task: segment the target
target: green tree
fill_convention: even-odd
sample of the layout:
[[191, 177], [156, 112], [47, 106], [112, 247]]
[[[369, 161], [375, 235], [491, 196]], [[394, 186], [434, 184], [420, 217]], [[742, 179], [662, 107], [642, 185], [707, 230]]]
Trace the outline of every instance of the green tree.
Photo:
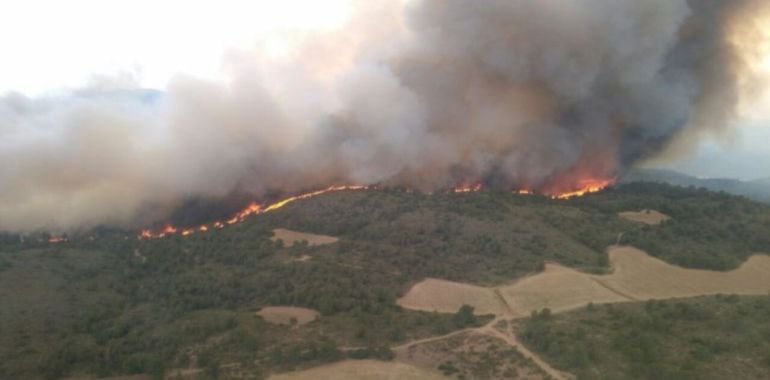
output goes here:
[[458, 327], [465, 327], [476, 323], [476, 319], [474, 313], [474, 308], [469, 305], [463, 305], [453, 317], [453, 323]]

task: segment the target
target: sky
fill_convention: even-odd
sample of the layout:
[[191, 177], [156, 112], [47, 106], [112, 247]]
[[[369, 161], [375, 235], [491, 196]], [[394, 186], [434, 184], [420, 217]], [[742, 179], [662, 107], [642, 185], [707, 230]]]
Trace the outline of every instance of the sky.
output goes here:
[[753, 180], [770, 178], [770, 123], [763, 121], [755, 121], [736, 126], [731, 135], [726, 137], [708, 138], [699, 143], [694, 151], [666, 161], [658, 160], [648, 163], [647, 166], [652, 167], [671, 169], [702, 178], [734, 178], [744, 180]]
[[349, 0], [304, 1], [300, 0], [203, 1], [169, 0], [160, 1], [146, 0], [119, 1], [111, 0], [27, 0], [0, 2], [0, 45], [2, 52], [0, 75], [0, 92], [16, 91], [31, 95], [46, 93], [62, 87], [75, 87], [83, 85], [96, 75], [129, 75], [144, 87], [163, 89], [170, 78], [180, 73], [215, 79], [219, 76], [222, 56], [229, 49], [250, 47], [259, 42], [276, 55], [290, 43], [289, 31], [322, 31], [341, 26], [349, 16]]
[[[292, 46], [292, 39], [303, 33], [333, 30], [346, 22], [350, 16], [350, 4], [356, 0], [305, 1], [301, 0], [201, 1], [170, 0], [162, 1], [143, 0], [125, 1], [97, 0], [28, 0], [0, 2], [0, 48], [2, 52], [0, 64], [0, 93], [17, 92], [30, 96], [38, 96], [87, 85], [95, 81], [110, 78], [117, 85], [165, 90], [168, 82], [176, 75], [185, 74], [208, 79], [222, 79], [222, 59], [233, 49], [259, 47], [263, 54], [279, 56]], [[748, 112], [755, 115], [746, 120], [737, 122], [729, 135], [713, 136], [702, 140], [691, 153], [671, 160], [655, 160], [646, 165], [669, 168], [702, 177], [728, 177], [746, 179], [770, 177], [770, 122], [767, 117], [769, 102], [758, 102]], [[770, 46], [764, 46], [768, 53], [764, 62], [765, 68], [770, 74]]]

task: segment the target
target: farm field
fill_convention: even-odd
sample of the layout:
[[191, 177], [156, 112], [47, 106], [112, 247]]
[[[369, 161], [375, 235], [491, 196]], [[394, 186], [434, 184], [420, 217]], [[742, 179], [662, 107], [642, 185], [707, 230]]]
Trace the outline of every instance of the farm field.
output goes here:
[[491, 314], [523, 317], [547, 307], [554, 312], [566, 311], [592, 303], [596, 304], [672, 298], [680, 298], [714, 294], [764, 295], [770, 293], [770, 255], [755, 255], [734, 271], [721, 272], [680, 268], [666, 263], [632, 247], [614, 246], [607, 249], [613, 273], [606, 275], [596, 275], [588, 274], [556, 264], [547, 264], [544, 272], [522, 279], [511, 285], [488, 288], [440, 280], [429, 279], [415, 285], [397, 302], [403, 307], [418, 310], [448, 312], [455, 311], [464, 304], [473, 305], [479, 314]]

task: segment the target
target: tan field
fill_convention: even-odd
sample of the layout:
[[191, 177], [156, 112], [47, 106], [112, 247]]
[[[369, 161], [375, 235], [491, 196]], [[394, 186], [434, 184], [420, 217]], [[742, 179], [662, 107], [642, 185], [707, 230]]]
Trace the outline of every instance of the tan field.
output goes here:
[[283, 240], [286, 246], [291, 246], [304, 240], [308, 242], [309, 245], [313, 246], [330, 244], [335, 243], [340, 240], [338, 238], [330, 236], [299, 232], [285, 229], [273, 229], [274, 236], [270, 239], [274, 241]]
[[495, 292], [493, 288], [483, 287], [436, 279], [426, 279], [412, 287], [405, 296], [397, 300], [397, 304], [407, 309], [427, 311], [452, 312], [458, 311], [460, 307], [466, 304], [474, 306], [476, 315], [489, 314], [499, 314], [503, 305], [502, 300]]
[[586, 305], [590, 302], [598, 303], [617, 302], [627, 301], [628, 299], [603, 286], [590, 275], [556, 264], [547, 264], [545, 272], [525, 278], [515, 284], [499, 288], [500, 294], [505, 298], [511, 308], [510, 315], [518, 317], [528, 316], [532, 311], [548, 308], [555, 312], [571, 309]]
[[657, 225], [665, 221], [670, 219], [670, 217], [658, 211], [654, 210], [648, 210], [647, 209], [637, 212], [623, 212], [619, 213], [620, 217], [631, 221], [643, 223], [651, 225]]
[[438, 372], [433, 370], [425, 369], [402, 363], [394, 362], [384, 362], [372, 360], [348, 360], [307, 370], [274, 375], [269, 378], [271, 380], [396, 380], [444, 380], [446, 378]]
[[281, 324], [285, 324], [287, 325], [292, 323], [293, 318], [299, 326], [313, 321], [319, 316], [319, 312], [311, 309], [298, 307], [276, 306], [270, 306], [259, 310], [256, 314], [260, 316], [270, 323]]
[[684, 297], [723, 293], [724, 294], [768, 294], [770, 290], [770, 255], [756, 255], [751, 257], [736, 270], [725, 272], [686, 269], [670, 265], [658, 259], [651, 257], [642, 251], [631, 247], [614, 247], [610, 249], [610, 258], [614, 268], [614, 274], [596, 277], [616, 290], [639, 300]]
[[[592, 275], [580, 272], [555, 264], [548, 264], [544, 272], [521, 280], [514, 284], [495, 288], [487, 288], [431, 279], [418, 283], [402, 298], [398, 300], [399, 305], [406, 308], [429, 311], [452, 312], [464, 304], [475, 306], [477, 314], [489, 313], [516, 317], [527, 316], [533, 311], [548, 308], [555, 312], [570, 310], [591, 303], [607, 303], [640, 300], [689, 297], [713, 294], [768, 294], [770, 290], [770, 255], [754, 255], [738, 269], [728, 272], [721, 272], [687, 269], [670, 265], [632, 247], [615, 246], [609, 249], [610, 261], [614, 269], [611, 275]], [[496, 294], [502, 296], [495, 299]]]

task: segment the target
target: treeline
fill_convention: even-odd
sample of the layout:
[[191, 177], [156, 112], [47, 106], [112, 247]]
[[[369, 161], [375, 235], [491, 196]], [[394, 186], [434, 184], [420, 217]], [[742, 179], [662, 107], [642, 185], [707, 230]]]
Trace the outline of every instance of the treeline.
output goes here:
[[685, 267], [718, 270], [735, 269], [751, 255], [760, 252], [770, 253], [770, 206], [754, 202], [744, 198], [721, 193], [710, 192], [703, 189], [683, 188], [659, 184], [637, 183], [622, 186], [599, 197], [590, 197], [573, 202], [581, 206], [613, 212], [647, 209], [656, 209], [672, 218], [658, 226], [641, 226], [626, 232], [622, 243], [633, 245], [668, 262]]

